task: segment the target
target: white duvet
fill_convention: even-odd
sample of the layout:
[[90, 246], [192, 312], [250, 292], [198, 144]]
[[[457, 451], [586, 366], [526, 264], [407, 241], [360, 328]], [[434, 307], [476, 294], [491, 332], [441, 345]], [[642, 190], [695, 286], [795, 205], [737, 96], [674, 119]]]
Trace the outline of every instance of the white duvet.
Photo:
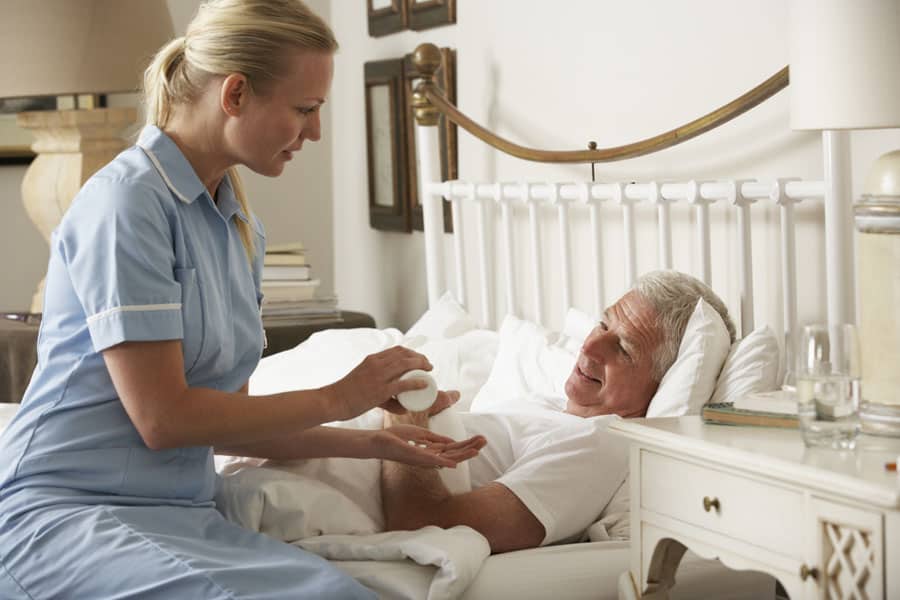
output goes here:
[[[477, 575], [483, 563], [490, 554], [489, 544], [483, 536], [469, 527], [460, 526], [449, 529], [426, 527], [416, 531], [383, 532], [380, 492], [380, 461], [331, 458], [288, 462], [272, 462], [249, 459], [236, 459], [221, 464], [222, 484], [217, 499], [218, 507], [229, 519], [246, 527], [298, 546], [331, 560], [413, 561], [419, 565], [432, 567], [427, 599], [459, 598]], [[398, 598], [410, 597], [407, 583], [400, 578], [381, 583], [380, 590], [383, 594]], [[468, 471], [446, 469], [441, 472], [449, 486], [461, 491], [461, 486], [468, 485]], [[374, 427], [381, 420], [377, 410], [358, 419], [355, 426]], [[454, 411], [444, 411], [449, 419], [457, 418]]]

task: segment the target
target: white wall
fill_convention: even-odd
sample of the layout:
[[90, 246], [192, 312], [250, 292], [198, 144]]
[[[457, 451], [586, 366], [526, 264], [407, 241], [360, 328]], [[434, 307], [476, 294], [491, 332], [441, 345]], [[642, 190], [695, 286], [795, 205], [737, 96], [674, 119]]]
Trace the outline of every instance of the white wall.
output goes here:
[[[592, 139], [604, 147], [629, 142], [679, 125], [736, 97], [787, 64], [786, 11], [783, 0], [683, 0], [676, 2], [593, 0], [458, 0], [458, 24], [420, 33], [406, 32], [373, 39], [367, 33], [365, 3], [342, 0], [310, 0], [310, 5], [332, 23], [341, 44], [332, 95], [323, 115], [324, 139], [306, 147], [281, 178], [271, 180], [248, 173], [246, 177], [254, 208], [264, 221], [271, 243], [299, 239], [310, 248], [311, 261], [326, 290], [334, 287], [344, 308], [369, 311], [381, 326], [407, 327], [426, 308], [421, 234], [379, 233], [368, 226], [363, 73], [365, 61], [402, 56], [426, 41], [458, 49], [458, 105], [472, 117], [516, 142], [550, 149], [579, 149]], [[820, 142], [817, 134], [789, 131], [787, 93], [709, 135], [648, 158], [598, 166], [598, 180], [791, 175], [821, 178]], [[0, 234], [7, 257], [0, 269], [0, 309], [25, 309], [46, 265], [47, 249], [21, 207], [19, 187], [25, 169], [20, 166], [0, 168], [0, 196], [7, 204]], [[543, 166], [501, 156], [462, 131], [460, 135], [460, 175], [470, 180], [581, 179], [589, 177], [589, 166]], [[900, 146], [900, 131], [853, 132], [855, 196], [867, 166], [883, 151]], [[824, 317], [821, 261], [803, 261], [808, 273], [800, 298], [807, 320]], [[714, 285], [736, 310], [735, 256], [728, 250], [714, 266]], [[769, 281], [756, 280], [756, 296], [777, 323], [779, 287], [777, 269]], [[199, 0], [169, 0], [176, 31], [183, 31]], [[816, 233], [818, 215], [812, 213], [799, 236], [804, 252], [822, 252]], [[692, 243], [676, 243], [675, 267], [692, 269], [697, 258]], [[641, 268], [652, 267], [656, 257], [655, 243], [642, 232]], [[590, 286], [582, 277], [576, 284], [576, 303], [585, 307]], [[620, 292], [622, 277], [613, 269], [606, 281], [609, 295]], [[620, 238], [614, 229], [606, 239], [606, 258], [614, 256]], [[754, 240], [757, 253], [777, 240], [762, 231]], [[720, 224], [727, 217], [713, 213]]]
[[[458, 0], [458, 24], [420, 33], [406, 32], [379, 38], [368, 37], [363, 5], [333, 0], [331, 20], [343, 48], [337, 58], [333, 98], [335, 249], [336, 287], [344, 305], [371, 311], [380, 326], [408, 326], [426, 307], [423, 279], [422, 235], [376, 232], [368, 226], [363, 81], [363, 62], [401, 56], [426, 41], [458, 49], [458, 105], [465, 113], [512, 141], [548, 149], [578, 149], [595, 139], [602, 148], [635, 141], [675, 127], [729, 102], [787, 64], [786, 5], [782, 0], [683, 0], [679, 2], [592, 0], [553, 2], [542, 0]], [[818, 179], [822, 177], [820, 136], [815, 133], [789, 130], [787, 91], [711, 134], [656, 155], [597, 167], [598, 180], [628, 180], [795, 176]], [[501, 156], [464, 132], [460, 133], [460, 178], [471, 180], [589, 179], [591, 167], [541, 165]], [[824, 254], [819, 234], [820, 212], [803, 209], [798, 242], [802, 251], [801, 320], [824, 319], [824, 261], [808, 257]], [[762, 320], [780, 326], [780, 278], [776, 253], [769, 251], [779, 239], [761, 226], [754, 230], [755, 253], [773, 264], [771, 276], [755, 280], [756, 301], [762, 305]], [[867, 166], [882, 152], [900, 146], [900, 130], [853, 133], [855, 195]], [[736, 313], [738, 301], [736, 253], [733, 247], [718, 254], [712, 282]], [[639, 270], [653, 268], [656, 258], [652, 211], [641, 209], [637, 213], [649, 221], [639, 233]], [[675, 246], [675, 267], [690, 271], [698, 267], [691, 236]], [[714, 235], [713, 243], [724, 243], [734, 233], [734, 218], [717, 207], [712, 222], [729, 226]], [[590, 283], [576, 274], [576, 304], [589, 308]], [[605, 278], [610, 301], [622, 290], [622, 272], [614, 270]], [[606, 259], [613, 259], [622, 240], [615, 226], [606, 238]], [[777, 213], [754, 208], [769, 225], [777, 223]], [[687, 211], [672, 215], [686, 229], [692, 220]]]
[[[315, 277], [322, 281], [321, 293], [328, 295], [334, 288], [333, 218], [331, 181], [332, 139], [327, 132], [331, 109], [326, 105], [322, 116], [326, 134], [319, 143], [306, 143], [302, 152], [285, 170], [284, 174], [276, 179], [266, 178], [243, 169], [242, 173], [252, 208], [265, 224], [268, 242], [273, 243], [301, 240], [306, 246]], [[5, 216], [0, 221], [0, 238], [6, 257], [0, 268], [0, 310], [27, 310], [34, 290], [46, 269], [48, 248], [22, 208], [20, 188], [26, 167], [0, 167], [0, 195], [5, 207]], [[199, 0], [168, 0], [175, 31], [181, 35], [199, 5]], [[330, 6], [328, 0], [307, 0], [310, 7], [327, 19]], [[136, 104], [137, 95], [116, 95], [110, 97], [110, 105]]]

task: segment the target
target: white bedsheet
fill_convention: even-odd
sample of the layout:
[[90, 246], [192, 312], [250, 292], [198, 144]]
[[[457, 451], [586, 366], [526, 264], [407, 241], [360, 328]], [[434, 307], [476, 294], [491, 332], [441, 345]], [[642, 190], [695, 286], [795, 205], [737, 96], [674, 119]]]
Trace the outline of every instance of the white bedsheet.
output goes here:
[[[427, 582], [427, 600], [448, 600], [460, 597], [475, 579], [485, 561], [490, 556], [490, 548], [486, 539], [473, 529], [462, 526], [446, 529], [430, 526], [414, 531], [388, 532], [366, 536], [343, 535], [320, 536], [300, 541], [296, 545], [330, 560], [351, 561], [402, 561], [409, 559], [419, 565], [437, 567], [423, 580]], [[420, 591], [411, 589], [404, 578], [383, 579], [378, 591], [383, 596], [394, 598], [423, 597]]]
[[[236, 459], [223, 463], [220, 469], [223, 479], [216, 501], [221, 511], [233, 522], [303, 548], [330, 560], [351, 561], [412, 561], [418, 565], [436, 567], [427, 575], [421, 570], [419, 579], [427, 582], [424, 595], [420, 583], [411, 589], [404, 578], [394, 578], [382, 581], [379, 592], [383, 597], [400, 598], [410, 597], [437, 600], [459, 598], [477, 575], [490, 550], [487, 540], [475, 530], [462, 526], [446, 529], [429, 526], [416, 531], [383, 532], [380, 492], [380, 461], [330, 458], [284, 462], [259, 461], [255, 459]], [[355, 419], [354, 426], [362, 428], [375, 427], [382, 419], [378, 410]], [[452, 429], [462, 429], [456, 410], [444, 410], [442, 424]], [[445, 469], [441, 475], [446, 479], [465, 478], [464, 486], [468, 487], [468, 471]], [[453, 487], [463, 486], [458, 480]]]

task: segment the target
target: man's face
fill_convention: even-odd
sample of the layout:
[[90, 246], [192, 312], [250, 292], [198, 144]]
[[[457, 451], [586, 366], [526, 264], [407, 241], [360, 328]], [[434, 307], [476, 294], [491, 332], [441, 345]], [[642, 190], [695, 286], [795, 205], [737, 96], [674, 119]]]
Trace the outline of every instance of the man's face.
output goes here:
[[585, 340], [575, 366], [565, 385], [568, 400], [566, 412], [584, 417], [608, 414], [617, 414], [623, 417], [643, 416], [659, 382], [652, 377], [653, 356], [662, 339], [662, 334], [657, 324], [656, 311], [648, 301], [632, 290], [604, 312], [604, 318]]

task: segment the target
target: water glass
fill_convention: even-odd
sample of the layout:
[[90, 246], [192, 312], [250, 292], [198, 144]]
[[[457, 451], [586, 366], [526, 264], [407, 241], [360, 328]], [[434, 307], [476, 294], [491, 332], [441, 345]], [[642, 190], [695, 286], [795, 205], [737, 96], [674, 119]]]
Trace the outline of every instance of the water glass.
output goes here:
[[855, 326], [848, 324], [833, 325], [811, 325], [804, 327], [800, 335], [795, 372], [799, 421], [805, 444], [810, 447], [822, 446], [840, 449], [853, 449], [860, 429], [859, 415], [860, 393], [860, 355], [858, 337]]

